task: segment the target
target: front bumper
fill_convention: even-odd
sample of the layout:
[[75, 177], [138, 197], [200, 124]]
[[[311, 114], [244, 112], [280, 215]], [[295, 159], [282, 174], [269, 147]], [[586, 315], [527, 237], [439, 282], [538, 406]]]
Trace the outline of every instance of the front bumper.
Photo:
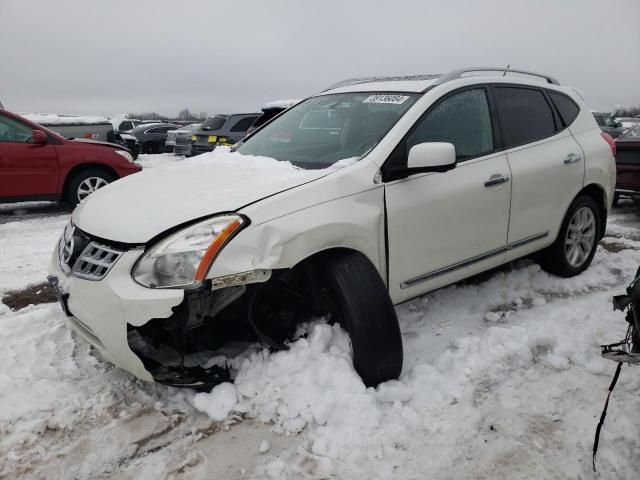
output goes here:
[[127, 337], [128, 325], [140, 326], [155, 318], [169, 318], [173, 313], [172, 308], [178, 306], [184, 300], [184, 291], [177, 289], [149, 289], [136, 284], [131, 277], [131, 271], [135, 263], [142, 253], [143, 249], [135, 249], [124, 252], [105, 277], [97, 282], [66, 275], [60, 266], [57, 245], [49, 264], [49, 275], [57, 277], [60, 290], [68, 295], [67, 300], [68, 309], [71, 315], [70, 322], [78, 334], [100, 351], [107, 360], [145, 381], [153, 381], [154, 377], [145, 367], [142, 361], [130, 348]]

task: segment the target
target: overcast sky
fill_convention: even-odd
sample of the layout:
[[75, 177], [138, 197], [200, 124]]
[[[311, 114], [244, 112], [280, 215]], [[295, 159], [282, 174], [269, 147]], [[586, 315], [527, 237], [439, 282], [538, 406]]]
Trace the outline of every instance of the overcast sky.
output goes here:
[[446, 0], [342, 1], [248, 0], [241, 1], [187, 0], [0, 0], [0, 99], [8, 110], [108, 115], [124, 112], [156, 111], [171, 116], [183, 108], [210, 112], [256, 111], [263, 103], [277, 99], [306, 97], [343, 78], [381, 74], [441, 73], [464, 66], [505, 65], [547, 73], [584, 91], [591, 108], [611, 110], [616, 104], [640, 105], [640, 0]]

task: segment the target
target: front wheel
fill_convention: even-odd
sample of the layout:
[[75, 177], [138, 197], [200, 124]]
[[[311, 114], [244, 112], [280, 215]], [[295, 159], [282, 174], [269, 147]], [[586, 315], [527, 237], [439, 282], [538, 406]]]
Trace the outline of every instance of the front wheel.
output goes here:
[[115, 180], [114, 176], [104, 171], [91, 169], [80, 172], [73, 177], [70, 182], [65, 197], [66, 202], [73, 206], [77, 205], [81, 201], [95, 191], [105, 186]]
[[354, 366], [366, 386], [375, 386], [382, 382], [399, 378], [402, 369], [403, 351], [401, 334], [395, 310], [384, 283], [375, 268], [365, 256], [356, 252], [346, 252], [328, 258], [323, 269], [322, 287], [335, 306], [336, 320], [350, 335], [352, 345]]
[[570, 206], [564, 219], [557, 238], [555, 242], [541, 253], [540, 262], [542, 268], [550, 273], [563, 277], [570, 277], [580, 274], [589, 266], [595, 254], [600, 234], [600, 213], [596, 202], [589, 196], [584, 195], [576, 198]]

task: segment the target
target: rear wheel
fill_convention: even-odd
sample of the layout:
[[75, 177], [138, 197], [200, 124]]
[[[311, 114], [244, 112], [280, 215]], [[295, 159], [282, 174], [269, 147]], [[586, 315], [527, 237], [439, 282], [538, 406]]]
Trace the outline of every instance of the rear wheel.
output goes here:
[[115, 177], [111, 174], [101, 170], [91, 169], [77, 173], [69, 182], [65, 197], [66, 202], [73, 206], [77, 205], [81, 201], [95, 191], [105, 186], [115, 180]]
[[403, 356], [402, 338], [395, 310], [384, 283], [375, 268], [365, 256], [356, 252], [345, 252], [328, 258], [323, 270], [322, 287], [336, 311], [336, 320], [350, 335], [352, 345], [354, 367], [367, 386], [375, 386], [382, 382], [398, 378], [402, 370]]
[[579, 274], [589, 266], [595, 254], [600, 233], [600, 213], [596, 203], [592, 197], [584, 195], [576, 198], [569, 207], [556, 241], [540, 254], [540, 263], [542, 268], [549, 272], [562, 277], [571, 277]]

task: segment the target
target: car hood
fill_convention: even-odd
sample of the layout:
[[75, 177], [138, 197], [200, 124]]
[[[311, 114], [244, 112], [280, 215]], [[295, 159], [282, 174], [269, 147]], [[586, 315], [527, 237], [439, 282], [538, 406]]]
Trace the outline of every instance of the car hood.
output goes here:
[[85, 199], [75, 210], [72, 217], [75, 225], [85, 232], [104, 239], [131, 244], [143, 244], [164, 231], [193, 220], [218, 213], [234, 211], [263, 198], [317, 179], [330, 173], [338, 167], [320, 170], [302, 170], [288, 163], [264, 157], [247, 156], [216, 151], [187, 160], [177, 161], [171, 165], [145, 169], [141, 172], [121, 179], [97, 191]]
[[74, 138], [68, 141], [72, 142], [85, 145], [87, 144], [105, 147], [108, 147], [114, 149], [118, 149], [123, 150], [124, 148], [120, 145], [112, 143], [94, 140], [88, 139]]

